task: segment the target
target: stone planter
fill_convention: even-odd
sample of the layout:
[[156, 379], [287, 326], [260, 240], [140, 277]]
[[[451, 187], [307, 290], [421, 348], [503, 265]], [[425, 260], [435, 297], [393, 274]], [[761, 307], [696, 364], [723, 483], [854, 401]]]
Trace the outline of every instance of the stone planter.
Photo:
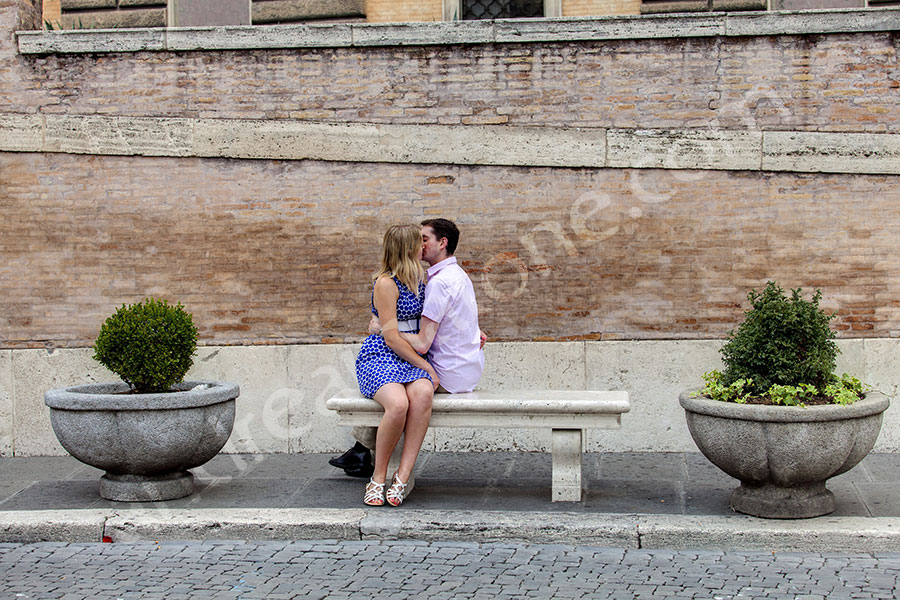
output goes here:
[[702, 453], [715, 465], [742, 483], [731, 496], [731, 508], [742, 513], [769, 518], [807, 518], [832, 513], [835, 508], [834, 496], [825, 486], [826, 480], [849, 470], [863, 459], [873, 447], [881, 428], [882, 414], [890, 404], [888, 398], [879, 392], [869, 392], [864, 399], [848, 406], [832, 405], [800, 407], [745, 405], [690, 397], [690, 391], [679, 396], [691, 435]]
[[[127, 384], [90, 384], [48, 391], [44, 401], [50, 409], [52, 427], [62, 446], [75, 458], [87, 464], [106, 471], [100, 481], [100, 494], [103, 498], [119, 501], [152, 501], [169, 500], [186, 496], [193, 492], [193, 475], [187, 470], [201, 465], [216, 455], [228, 440], [234, 423], [235, 403], [240, 391], [236, 384], [212, 382], [185, 382], [175, 386], [176, 392], [144, 394], [130, 394]], [[205, 389], [192, 389], [205, 385]]]

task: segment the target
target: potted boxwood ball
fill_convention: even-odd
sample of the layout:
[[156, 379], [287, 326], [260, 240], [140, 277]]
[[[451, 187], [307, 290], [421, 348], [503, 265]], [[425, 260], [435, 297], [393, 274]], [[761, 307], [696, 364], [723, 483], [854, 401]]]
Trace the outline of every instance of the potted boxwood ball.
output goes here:
[[120, 377], [122, 382], [81, 385], [45, 392], [45, 403], [49, 406], [52, 427], [62, 446], [78, 460], [105, 471], [100, 480], [100, 496], [117, 501], [160, 501], [183, 497], [193, 493], [193, 475], [187, 470], [206, 463], [221, 450], [231, 434], [239, 389], [236, 384], [219, 382], [184, 382], [183, 378], [192, 364], [196, 346], [197, 330], [190, 315], [180, 304], [170, 305], [165, 301], [150, 298], [136, 304], [119, 308], [103, 325], [94, 346], [94, 358]]
[[705, 386], [699, 391], [686, 391], [679, 396], [691, 435], [702, 453], [714, 464], [741, 482], [730, 498], [732, 510], [765, 518], [809, 518], [834, 512], [836, 500], [825, 484], [827, 479], [852, 469], [873, 447], [881, 428], [882, 414], [890, 404], [885, 394], [866, 389], [856, 378], [846, 374], [839, 377], [834, 373], [837, 350], [829, 324], [830, 318], [819, 308], [820, 292], [816, 292], [811, 301], [804, 300], [800, 289], [794, 290], [789, 298], [775, 282], [769, 282], [761, 293], [750, 291], [751, 310], [721, 350], [725, 369], [704, 374]]

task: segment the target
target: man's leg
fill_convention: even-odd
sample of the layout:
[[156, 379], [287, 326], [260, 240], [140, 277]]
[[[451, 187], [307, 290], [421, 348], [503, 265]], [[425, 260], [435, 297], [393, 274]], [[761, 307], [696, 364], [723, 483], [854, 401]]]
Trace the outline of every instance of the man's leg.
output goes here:
[[376, 444], [377, 427], [371, 426], [357, 426], [352, 428], [351, 435], [361, 444], [370, 450], [374, 451]]
[[372, 451], [375, 447], [375, 439], [377, 428], [358, 426], [352, 429], [352, 435], [357, 441], [354, 446], [340, 456], [329, 460], [329, 464], [338, 468], [344, 469], [347, 475], [355, 477], [370, 478], [373, 471]]

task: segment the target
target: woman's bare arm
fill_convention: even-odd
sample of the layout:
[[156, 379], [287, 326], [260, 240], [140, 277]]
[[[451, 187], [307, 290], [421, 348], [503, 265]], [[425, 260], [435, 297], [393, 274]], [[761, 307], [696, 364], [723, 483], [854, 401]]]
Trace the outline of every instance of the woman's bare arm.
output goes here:
[[399, 356], [411, 364], [424, 370], [430, 375], [436, 388], [439, 382], [437, 375], [432, 366], [422, 357], [416, 351], [400, 333], [397, 328], [396, 305], [399, 295], [399, 291], [396, 285], [390, 277], [381, 277], [376, 282], [374, 290], [374, 303], [382, 324], [382, 335], [387, 346]]

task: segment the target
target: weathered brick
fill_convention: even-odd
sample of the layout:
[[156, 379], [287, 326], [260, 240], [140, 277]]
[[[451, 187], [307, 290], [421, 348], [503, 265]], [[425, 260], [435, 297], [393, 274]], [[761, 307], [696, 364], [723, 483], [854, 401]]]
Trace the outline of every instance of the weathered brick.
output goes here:
[[[103, 319], [115, 306], [153, 293], [182, 301], [194, 312], [204, 339], [221, 344], [355, 339], [364, 321], [369, 295], [368, 275], [377, 260], [377, 242], [386, 224], [443, 214], [457, 218], [464, 232], [459, 255], [472, 275], [481, 300], [483, 327], [498, 339], [594, 339], [603, 335], [621, 337], [701, 337], [724, 334], [740, 315], [745, 292], [772, 277], [791, 287], [819, 287], [840, 309], [834, 325], [855, 335], [883, 335], [898, 328], [899, 307], [880, 304], [876, 297], [891, 297], [899, 283], [892, 275], [893, 231], [879, 224], [900, 221], [900, 213], [889, 199], [900, 192], [897, 178], [884, 177], [703, 172], [681, 181], [678, 173], [661, 170], [573, 170], [375, 165], [22, 154], [2, 154], [1, 171], [20, 185], [1, 185], [6, 280], [18, 282], [4, 293], [4, 337], [13, 348], [38, 344], [79, 345], [89, 343]], [[52, 193], [31, 193], [58, 182]], [[854, 227], [845, 227], [846, 215], [853, 215]]]
[[[356, 340], [364, 327], [380, 235], [389, 223], [442, 215], [456, 219], [464, 233], [458, 255], [472, 275], [481, 303], [483, 328], [496, 340], [714, 337], [724, 335], [742, 315], [746, 290], [776, 278], [786, 287], [821, 287], [842, 336], [883, 337], [900, 333], [900, 278], [896, 274], [896, 232], [900, 222], [900, 176], [639, 169], [588, 169], [37, 154], [0, 152], [0, 347], [81, 346], [91, 343], [102, 320], [117, 306], [153, 294], [181, 301], [195, 314], [204, 342], [246, 344]], [[890, 33], [858, 34], [388, 48], [330, 48], [254, 51], [18, 56], [10, 35], [0, 36], [0, 113], [232, 118], [387, 124], [502, 124], [536, 127], [898, 133], [896, 55], [900, 38]], [[22, 2], [0, 2], [0, 30], [9, 32], [19, 23]]]

